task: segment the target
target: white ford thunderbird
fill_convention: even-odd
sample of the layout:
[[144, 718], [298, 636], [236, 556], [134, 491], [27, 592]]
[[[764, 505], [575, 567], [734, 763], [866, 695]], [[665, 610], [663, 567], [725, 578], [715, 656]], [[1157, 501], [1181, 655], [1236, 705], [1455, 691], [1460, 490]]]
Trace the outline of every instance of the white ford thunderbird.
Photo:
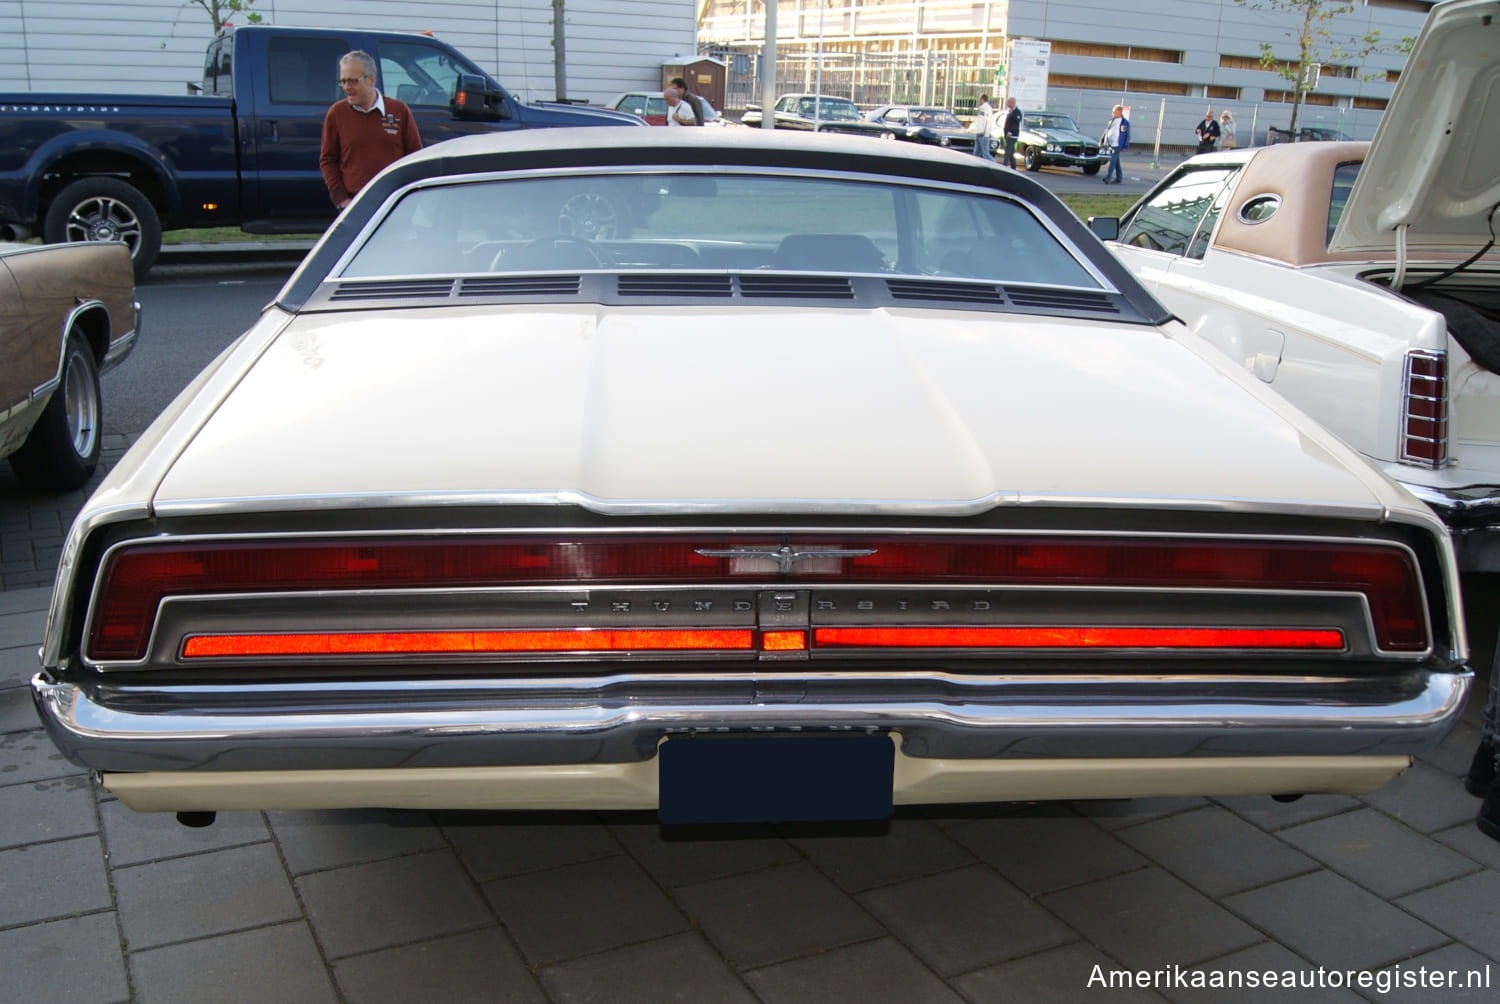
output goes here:
[[1465, 570], [1500, 572], [1500, 256], [1494, 249], [1500, 202], [1500, 107], [1493, 99], [1500, 7], [1467, 0], [1434, 7], [1372, 143], [1298, 143], [1204, 155], [1185, 162], [1120, 220], [1114, 251], [1139, 279], [1197, 333], [1333, 431], [1434, 507], [1450, 526]]
[[[1194, 793], [1366, 791], [1394, 775], [1453, 724], [1470, 683], [1451, 542], [1433, 513], [1169, 315], [1059, 202], [1032, 181], [965, 154], [842, 136], [543, 130], [446, 142], [396, 164], [363, 191], [260, 318], [151, 428], [86, 506], [66, 542], [34, 696], [53, 740], [132, 808], [200, 814], [222, 809], [338, 806], [657, 809], [666, 822], [881, 817], [895, 804]], [[605, 240], [587, 224], [598, 215], [618, 222]]]

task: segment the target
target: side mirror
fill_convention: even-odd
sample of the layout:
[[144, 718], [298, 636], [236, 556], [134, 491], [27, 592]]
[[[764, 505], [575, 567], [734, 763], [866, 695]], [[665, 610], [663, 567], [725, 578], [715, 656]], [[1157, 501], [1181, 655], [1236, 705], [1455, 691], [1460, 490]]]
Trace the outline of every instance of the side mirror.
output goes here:
[[476, 74], [461, 74], [455, 83], [455, 89], [450, 108], [454, 117], [460, 119], [493, 121], [507, 117], [503, 93], [496, 88], [490, 86], [484, 77]]
[[1118, 239], [1120, 231], [1120, 219], [1112, 217], [1089, 217], [1087, 222], [1091, 231], [1102, 240], [1113, 241]]

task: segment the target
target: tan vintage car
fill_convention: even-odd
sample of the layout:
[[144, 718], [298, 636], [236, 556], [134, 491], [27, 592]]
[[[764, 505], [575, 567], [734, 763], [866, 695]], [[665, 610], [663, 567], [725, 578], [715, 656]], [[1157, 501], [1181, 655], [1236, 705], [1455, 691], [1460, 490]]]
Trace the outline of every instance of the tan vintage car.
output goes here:
[[95, 470], [100, 453], [102, 412], [99, 376], [128, 356], [139, 329], [139, 306], [133, 299], [133, 275], [128, 248], [118, 243], [54, 245], [50, 246], [0, 243], [0, 457], [7, 457], [18, 478], [28, 486], [66, 491], [81, 486]]

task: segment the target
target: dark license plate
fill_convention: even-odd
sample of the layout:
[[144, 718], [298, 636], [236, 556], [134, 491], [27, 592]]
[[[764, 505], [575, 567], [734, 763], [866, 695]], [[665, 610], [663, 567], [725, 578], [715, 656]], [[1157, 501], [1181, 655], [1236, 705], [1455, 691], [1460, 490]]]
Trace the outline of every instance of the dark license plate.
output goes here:
[[659, 819], [666, 824], [682, 824], [885, 819], [891, 816], [895, 746], [889, 735], [736, 735], [668, 738], [659, 749]]

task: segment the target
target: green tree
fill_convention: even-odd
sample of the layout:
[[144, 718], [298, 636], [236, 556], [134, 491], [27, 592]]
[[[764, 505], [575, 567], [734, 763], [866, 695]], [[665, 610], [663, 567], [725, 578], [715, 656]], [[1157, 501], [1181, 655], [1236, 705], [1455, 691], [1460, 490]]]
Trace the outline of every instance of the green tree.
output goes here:
[[234, 14], [245, 14], [244, 22], [255, 24], [261, 23], [262, 17], [250, 9], [255, 0], [189, 0], [189, 4], [198, 6], [210, 17], [215, 35], [222, 29], [228, 17]]
[[1235, 0], [1236, 4], [1249, 10], [1267, 8], [1276, 14], [1300, 18], [1300, 27], [1284, 33], [1297, 46], [1296, 60], [1281, 60], [1274, 53], [1274, 44], [1265, 42], [1260, 43], [1260, 61], [1263, 68], [1274, 71], [1291, 84], [1293, 105], [1289, 129], [1296, 131], [1305, 96], [1316, 85], [1315, 68], [1323, 64], [1358, 65], [1372, 54], [1390, 51], [1409, 51], [1413, 39], [1406, 38], [1397, 43], [1383, 43], [1378, 30], [1359, 37], [1338, 34], [1333, 23], [1338, 17], [1355, 11], [1354, 3], [1331, 0]]

